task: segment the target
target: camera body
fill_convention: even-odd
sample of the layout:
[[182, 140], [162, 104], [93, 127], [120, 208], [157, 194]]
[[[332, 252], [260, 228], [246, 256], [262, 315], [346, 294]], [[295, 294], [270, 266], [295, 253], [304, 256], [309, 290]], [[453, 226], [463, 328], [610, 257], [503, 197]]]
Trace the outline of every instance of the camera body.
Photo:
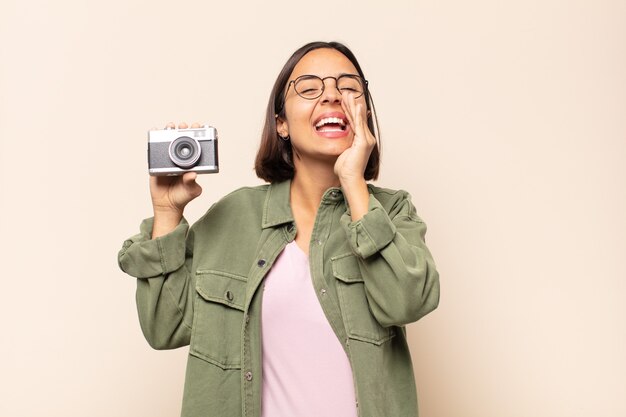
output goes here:
[[199, 173], [215, 173], [219, 172], [217, 141], [218, 142], [217, 130], [213, 127], [206, 125], [200, 128], [152, 130], [148, 132], [148, 156], [149, 174], [156, 176], [177, 176], [190, 171]]

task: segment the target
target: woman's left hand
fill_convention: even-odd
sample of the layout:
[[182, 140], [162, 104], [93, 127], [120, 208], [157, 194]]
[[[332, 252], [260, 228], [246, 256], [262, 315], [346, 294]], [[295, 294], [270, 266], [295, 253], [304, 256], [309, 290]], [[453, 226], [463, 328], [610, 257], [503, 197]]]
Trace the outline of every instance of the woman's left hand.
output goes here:
[[342, 107], [347, 117], [354, 136], [352, 145], [339, 156], [334, 166], [334, 171], [343, 186], [354, 183], [355, 181], [364, 182], [364, 173], [371, 153], [376, 143], [376, 139], [369, 129], [367, 122], [367, 112], [364, 100], [356, 100], [352, 93], [344, 92], [342, 95]]

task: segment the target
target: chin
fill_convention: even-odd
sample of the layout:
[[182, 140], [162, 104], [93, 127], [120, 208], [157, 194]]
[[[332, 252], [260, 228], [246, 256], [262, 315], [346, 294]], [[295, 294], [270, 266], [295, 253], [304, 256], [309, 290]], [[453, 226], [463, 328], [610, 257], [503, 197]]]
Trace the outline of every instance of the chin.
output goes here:
[[348, 140], [339, 140], [334, 139], [331, 143], [326, 143], [325, 146], [321, 147], [320, 151], [326, 153], [331, 154], [337, 157], [340, 155], [352, 145], [352, 139]]

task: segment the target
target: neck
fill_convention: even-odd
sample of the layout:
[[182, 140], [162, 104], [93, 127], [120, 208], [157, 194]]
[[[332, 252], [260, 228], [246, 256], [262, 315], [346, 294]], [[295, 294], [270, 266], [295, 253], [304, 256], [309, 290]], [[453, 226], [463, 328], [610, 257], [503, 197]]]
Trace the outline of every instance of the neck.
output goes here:
[[308, 163], [306, 164], [297, 164], [295, 173], [291, 187], [291, 200], [292, 206], [296, 205], [310, 212], [316, 212], [325, 191], [332, 187], [340, 187], [340, 180], [334, 172], [334, 165], [321, 164], [319, 165]]

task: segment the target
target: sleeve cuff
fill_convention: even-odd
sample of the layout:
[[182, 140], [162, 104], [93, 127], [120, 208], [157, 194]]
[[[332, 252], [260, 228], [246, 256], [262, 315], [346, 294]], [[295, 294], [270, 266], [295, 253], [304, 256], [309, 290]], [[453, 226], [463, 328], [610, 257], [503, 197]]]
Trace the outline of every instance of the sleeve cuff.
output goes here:
[[388, 245], [395, 238], [396, 228], [380, 203], [375, 197], [370, 194], [368, 205], [368, 212], [358, 221], [352, 222], [349, 211], [342, 216], [341, 222], [347, 234], [350, 245], [354, 252], [363, 258], [367, 258]]
[[144, 219], [140, 226], [140, 233], [126, 240], [118, 255], [118, 264], [123, 271], [132, 276], [139, 278], [149, 278], [163, 275], [179, 269], [185, 263], [186, 241], [189, 223], [183, 218], [177, 227], [171, 232], [155, 239], [151, 239], [154, 218]]

